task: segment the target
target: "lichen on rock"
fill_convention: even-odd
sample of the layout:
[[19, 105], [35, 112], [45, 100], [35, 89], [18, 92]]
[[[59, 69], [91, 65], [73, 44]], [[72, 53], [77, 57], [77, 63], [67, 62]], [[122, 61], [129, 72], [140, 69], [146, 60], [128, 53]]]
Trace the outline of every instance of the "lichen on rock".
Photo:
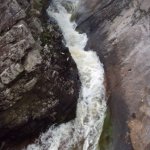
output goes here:
[[0, 148], [5, 149], [10, 147], [13, 148], [15, 141], [15, 145], [26, 139], [30, 136], [37, 136], [42, 131], [54, 123], [60, 123], [72, 119], [75, 115], [76, 105], [78, 97], [80, 84], [76, 65], [71, 56], [68, 49], [64, 45], [62, 41], [63, 37], [61, 32], [56, 22], [46, 16], [46, 8], [45, 4], [49, 4], [47, 0], [43, 1], [11, 0], [1, 0], [0, 13], [1, 11], [0, 24]]

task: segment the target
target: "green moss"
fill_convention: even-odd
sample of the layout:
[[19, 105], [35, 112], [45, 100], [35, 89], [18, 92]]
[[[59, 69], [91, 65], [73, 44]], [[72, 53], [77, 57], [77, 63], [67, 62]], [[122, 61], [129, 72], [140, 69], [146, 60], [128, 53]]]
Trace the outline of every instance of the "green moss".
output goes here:
[[37, 10], [41, 11], [41, 10], [43, 6], [43, 0], [33, 0], [33, 8]]
[[41, 12], [44, 5], [44, 0], [33, 0], [32, 4], [30, 8], [26, 13], [27, 13], [28, 18], [30, 18], [34, 16], [35, 18], [35, 16], [38, 17], [39, 17], [40, 13]]
[[111, 145], [112, 139], [112, 123], [111, 119], [110, 112], [111, 111], [107, 110], [106, 117], [104, 123], [103, 131], [100, 139], [99, 144], [100, 150], [109, 150]]
[[43, 31], [40, 36], [40, 39], [42, 43], [42, 47], [43, 46], [47, 45], [48, 47], [52, 45], [54, 45], [54, 43], [55, 43], [60, 40], [61, 40], [61, 38], [62, 34], [58, 32], [59, 30], [59, 29], [58, 25], [52, 24], [43, 24]]
[[40, 38], [42, 43], [42, 46], [44, 46], [48, 44], [48, 46], [51, 42], [51, 37], [52, 39], [50, 32], [47, 30], [46, 30], [41, 34]]
[[70, 18], [71, 22], [72, 22], [76, 20], [77, 16], [76, 12], [75, 14], [74, 12], [71, 16], [71, 20]]

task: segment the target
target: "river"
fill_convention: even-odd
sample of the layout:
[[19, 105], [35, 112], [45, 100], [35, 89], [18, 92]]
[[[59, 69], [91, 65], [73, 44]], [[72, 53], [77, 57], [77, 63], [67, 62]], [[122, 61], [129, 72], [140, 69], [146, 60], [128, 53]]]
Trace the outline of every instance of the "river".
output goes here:
[[[68, 123], [62, 124], [58, 126], [52, 126], [36, 140], [36, 142], [28, 146], [26, 150], [98, 150], [98, 144], [100, 136], [102, 131], [106, 110], [105, 90], [104, 81], [104, 72], [103, 65], [100, 61], [96, 53], [92, 50], [85, 51], [84, 49], [88, 40], [87, 35], [79, 33], [75, 30], [76, 26], [75, 22], [70, 22], [71, 14], [67, 11], [62, 4], [65, 0], [53, 0], [47, 11], [50, 16], [54, 18], [57, 22], [62, 31], [65, 41], [66, 45], [69, 49], [70, 52], [77, 65], [81, 82], [81, 86], [80, 93], [77, 106], [76, 114], [76, 118]], [[75, 8], [80, 2], [75, 1], [72, 8]]]

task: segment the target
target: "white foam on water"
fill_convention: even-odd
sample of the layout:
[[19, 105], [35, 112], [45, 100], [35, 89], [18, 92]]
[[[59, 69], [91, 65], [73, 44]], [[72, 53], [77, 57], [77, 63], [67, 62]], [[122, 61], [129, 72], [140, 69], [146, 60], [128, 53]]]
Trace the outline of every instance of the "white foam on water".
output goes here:
[[79, 97], [77, 106], [76, 117], [74, 120], [69, 122], [65, 124], [62, 124], [56, 127], [54, 126], [49, 128], [49, 130], [41, 135], [39, 139], [35, 143], [28, 146], [26, 150], [98, 150], [98, 145], [99, 139], [101, 134], [106, 110], [105, 92], [104, 81], [104, 71], [103, 66], [100, 61], [97, 55], [94, 51], [84, 51], [87, 41], [88, 40], [86, 34], [79, 34], [75, 29], [76, 25], [75, 22], [70, 22], [71, 13], [70, 15], [61, 4], [62, 0], [61, 1], [57, 0], [53, 0], [52, 4], [53, 5], [49, 7], [48, 12], [51, 17], [55, 18], [63, 33], [66, 42], [66, 46], [69, 47], [70, 52], [77, 65], [81, 82], [80, 96]]

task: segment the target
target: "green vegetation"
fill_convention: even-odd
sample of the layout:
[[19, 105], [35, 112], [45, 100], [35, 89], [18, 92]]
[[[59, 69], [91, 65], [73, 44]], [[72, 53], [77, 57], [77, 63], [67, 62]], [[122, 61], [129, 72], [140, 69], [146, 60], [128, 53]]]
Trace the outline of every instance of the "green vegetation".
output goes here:
[[40, 11], [42, 9], [43, 5], [43, 0], [33, 0], [33, 8]]
[[103, 131], [100, 139], [99, 144], [100, 150], [109, 150], [111, 145], [112, 137], [112, 123], [111, 119], [110, 112], [111, 111], [107, 110], [106, 117], [104, 123]]
[[45, 28], [43, 32], [42, 32], [40, 37], [42, 44], [42, 46], [44, 46], [48, 44], [49, 45], [50, 44], [52, 39], [52, 35], [50, 34], [49, 30]]
[[76, 20], [77, 16], [78, 15], [74, 12], [71, 16], [70, 21], [72, 22]]

